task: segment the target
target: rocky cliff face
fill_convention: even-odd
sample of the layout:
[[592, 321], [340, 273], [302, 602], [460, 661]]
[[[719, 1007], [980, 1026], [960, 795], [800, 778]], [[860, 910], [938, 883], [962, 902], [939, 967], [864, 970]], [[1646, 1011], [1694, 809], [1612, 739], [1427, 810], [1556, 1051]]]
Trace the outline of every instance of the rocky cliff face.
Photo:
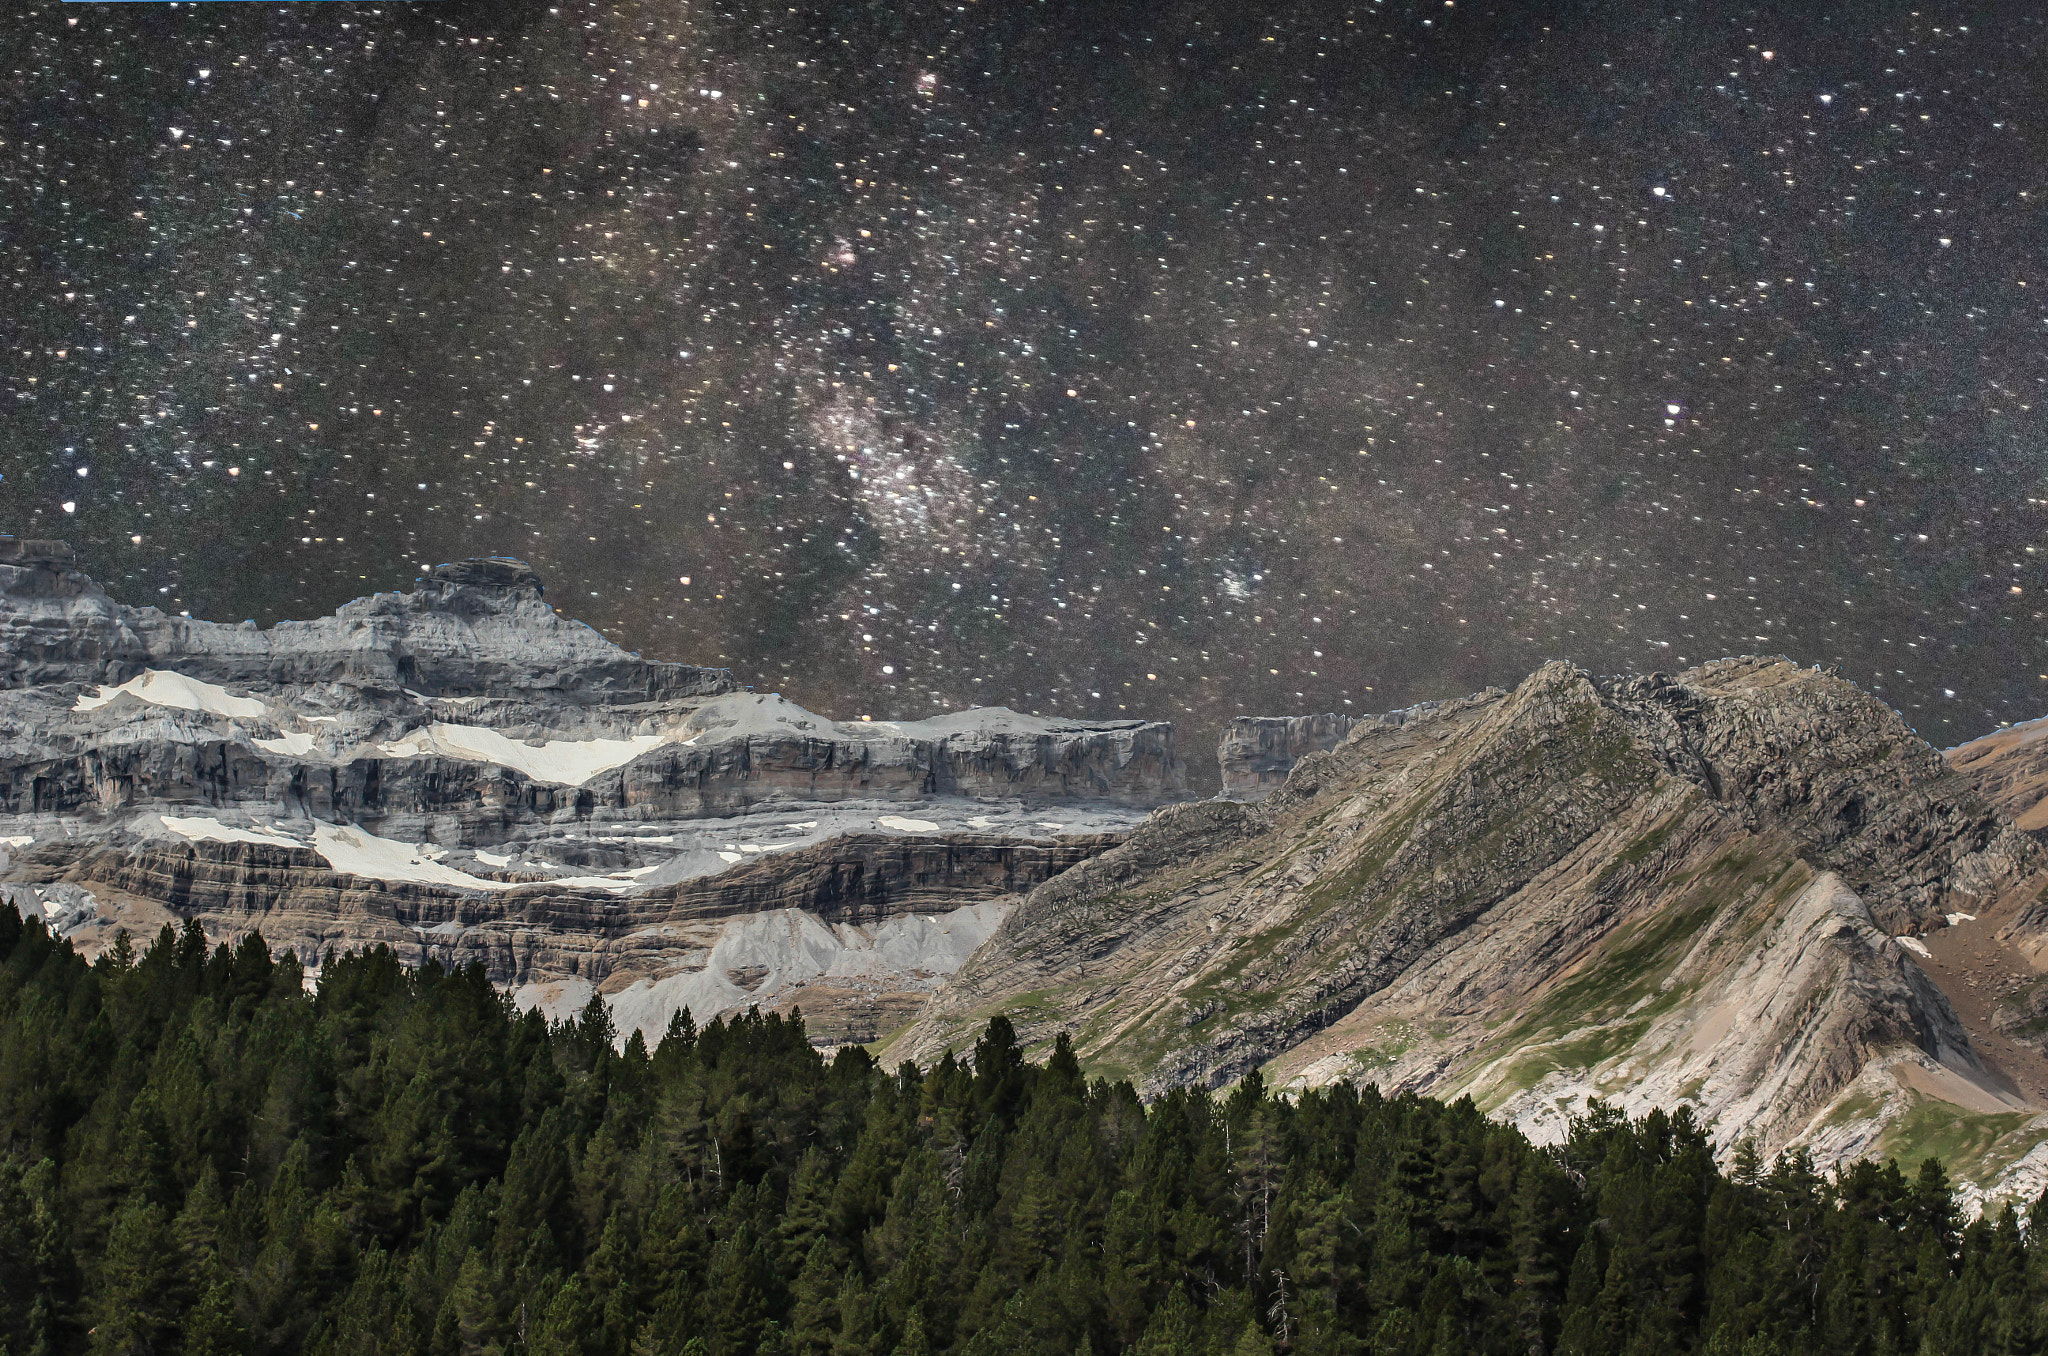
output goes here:
[[317, 976], [321, 958], [338, 950], [386, 944], [408, 963], [484, 964], [492, 981], [559, 1017], [570, 1014], [596, 992], [605, 996], [622, 1031], [640, 1028], [654, 1041], [684, 1006], [703, 1017], [755, 1005], [766, 1011], [802, 1007], [814, 1040], [867, 1041], [899, 1025], [990, 932], [1019, 894], [1120, 841], [1121, 835], [1076, 835], [1040, 842], [946, 833], [846, 834], [780, 851], [749, 854], [727, 871], [635, 887], [631, 872], [559, 880], [507, 867], [467, 881], [450, 868], [403, 878], [338, 869], [329, 856], [381, 846], [361, 830], [329, 828], [315, 847], [274, 834], [274, 841], [137, 839], [121, 834], [56, 839], [19, 853], [10, 874], [20, 883], [0, 887], [19, 906], [38, 909], [82, 946], [96, 951], [124, 927], [133, 933], [196, 917], [214, 941], [234, 943], [253, 931], [306, 959]]
[[1328, 712], [1320, 715], [1285, 717], [1237, 717], [1226, 726], [1219, 741], [1218, 757], [1224, 799], [1257, 800], [1284, 783], [1293, 766], [1305, 756], [1337, 747], [1355, 724], [1356, 717]]
[[125, 683], [154, 668], [212, 684], [280, 689], [319, 689], [331, 685], [393, 700], [409, 689], [428, 697], [491, 697], [571, 707], [652, 702], [730, 692], [737, 687], [726, 670], [647, 662], [615, 646], [587, 626], [561, 618], [544, 600], [541, 580], [524, 562], [504, 557], [439, 565], [409, 594], [381, 594], [353, 601], [330, 617], [269, 628], [209, 622], [118, 604], [75, 565], [70, 548], [59, 541], [0, 542], [0, 607], [10, 631], [0, 663], [0, 684], [10, 688]]
[[1732, 659], [1672, 677], [1602, 679], [1553, 663], [1511, 693], [1492, 691], [1390, 720], [1360, 719], [1336, 748], [1300, 758], [1281, 788], [1256, 805], [1215, 801], [1163, 810], [1118, 847], [1038, 887], [891, 1047], [887, 1057], [935, 1058], [996, 1011], [1008, 1012], [1028, 1040], [1071, 1032], [1085, 1062], [1154, 1090], [1182, 1082], [1218, 1086], [1253, 1068], [1304, 1086], [1350, 1077], [1438, 1095], [1468, 1094], [1540, 1136], [1562, 1132], [1564, 1116], [1597, 1094], [1634, 1108], [1694, 1100], [1725, 1142], [1754, 1133], [1769, 1150], [1802, 1141], [1829, 1159], [1873, 1151], [1913, 1153], [1917, 1141], [1965, 1122], [1984, 1150], [1969, 1166], [1981, 1188], [2048, 1172], [2048, 1153], [2024, 1160], [2048, 1125], [2048, 1063], [1998, 1035], [1971, 1004], [1957, 937], [1995, 947], [2009, 922], [2039, 907], [2048, 874], [2043, 852], [1882, 704], [1835, 677], [1780, 662]]
[[[833, 722], [773, 695], [738, 690], [727, 671], [645, 661], [552, 610], [532, 569], [512, 558], [443, 564], [410, 591], [358, 599], [325, 618], [270, 627], [218, 624], [119, 605], [82, 572], [63, 543], [0, 541], [0, 883], [88, 944], [120, 925], [153, 926], [166, 910], [227, 934], [259, 924], [276, 944], [358, 945], [410, 936], [365, 899], [462, 898], [463, 928], [483, 927], [494, 909], [517, 921], [524, 950], [445, 942], [450, 960], [489, 950], [494, 978], [533, 994], [666, 971], [647, 956], [704, 949], [704, 939], [655, 929], [621, 969], [613, 934], [580, 922], [582, 904], [539, 907], [535, 899], [596, 900], [608, 919], [641, 917], [636, 903], [704, 878], [754, 879], [764, 858], [805, 880], [807, 854], [878, 835], [964, 855], [942, 869], [913, 854], [892, 869], [878, 856], [867, 880], [903, 879], [883, 890], [897, 980], [926, 984], [965, 957], [959, 928], [941, 935], [904, 921], [970, 910], [990, 925], [1010, 896], [1075, 859], [1062, 839], [1096, 850], [1156, 805], [1185, 797], [1186, 776], [1164, 722], [1074, 722], [982, 708], [915, 722]], [[720, 1002], [756, 1001], [758, 988], [704, 983], [668, 987], [708, 1018]], [[267, 856], [251, 876], [171, 869], [226, 850]], [[863, 926], [801, 903], [761, 904], [762, 914], [803, 915], [813, 929]], [[995, 875], [959, 873], [983, 851], [1017, 864]], [[917, 961], [914, 934], [938, 949]], [[752, 899], [744, 882], [715, 889]]]
[[[2032, 1052], [2048, 1055], [2048, 978], [2036, 972], [2048, 966], [2048, 900], [2025, 909], [2003, 929], [2004, 947], [1958, 951], [1953, 961], [1968, 968], [1989, 1021], [2003, 1036]], [[2048, 717], [2018, 724], [1944, 752], [1944, 757], [2020, 827], [2048, 844]]]

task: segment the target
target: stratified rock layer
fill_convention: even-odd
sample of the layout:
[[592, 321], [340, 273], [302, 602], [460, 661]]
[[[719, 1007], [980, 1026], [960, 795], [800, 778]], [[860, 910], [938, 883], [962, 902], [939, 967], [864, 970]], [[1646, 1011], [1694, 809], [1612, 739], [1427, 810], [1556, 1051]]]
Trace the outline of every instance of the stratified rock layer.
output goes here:
[[1120, 835], [1083, 835], [1047, 843], [936, 834], [911, 836], [849, 835], [749, 860], [721, 873], [626, 893], [510, 879], [477, 889], [361, 876], [336, 869], [310, 848], [244, 841], [134, 842], [60, 838], [17, 859], [13, 873], [50, 904], [76, 909], [82, 894], [106, 919], [83, 918], [72, 932], [79, 943], [105, 943], [119, 922], [197, 918], [213, 940], [232, 943], [252, 932], [314, 964], [338, 949], [388, 945], [407, 963], [484, 964], [492, 981], [564, 1015], [596, 991], [615, 1001], [622, 1030], [642, 1025], [654, 1039], [682, 1006], [706, 1016], [745, 1006], [774, 1010], [802, 1006], [814, 1039], [866, 1041], [898, 1025], [985, 938], [1016, 896], [1120, 841]]
[[376, 594], [345, 605], [331, 617], [258, 629], [252, 624], [215, 623], [118, 604], [74, 565], [68, 545], [31, 540], [0, 551], [0, 607], [10, 631], [0, 658], [0, 687], [124, 683], [148, 669], [168, 670], [214, 684], [299, 689], [337, 684], [395, 698], [408, 688], [430, 697], [494, 696], [573, 705], [649, 702], [735, 691], [728, 671], [649, 662], [620, 649], [587, 626], [564, 619], [544, 602], [541, 581], [524, 562], [506, 558], [438, 565], [411, 593]]
[[[1156, 805], [1185, 797], [1186, 776], [1164, 722], [1078, 722], [983, 708], [911, 722], [833, 722], [774, 695], [739, 691], [726, 670], [649, 662], [554, 612], [533, 569], [508, 557], [437, 566], [413, 591], [361, 598], [313, 622], [224, 625], [119, 605], [81, 571], [64, 543], [0, 540], [0, 885], [84, 944], [173, 917], [197, 917], [223, 936], [259, 926], [273, 943], [303, 948], [395, 943], [446, 960], [487, 959], [496, 980], [554, 1006], [590, 985], [647, 983], [633, 1011], [660, 1028], [679, 1002], [706, 1019], [723, 1004], [774, 1000], [808, 967], [893, 996], [876, 1011], [898, 1014], [971, 951], [1015, 894], [1077, 859], [1061, 839], [1094, 853]], [[738, 966], [754, 983], [666, 982], [663, 957], [713, 946], [666, 913], [629, 946], [613, 926], [676, 905], [703, 881], [728, 914], [804, 919], [803, 963]], [[865, 862], [856, 895], [886, 909], [870, 925], [818, 901], [814, 855]], [[914, 840], [945, 859], [891, 853], [884, 843]], [[755, 928], [746, 947], [779, 955]]]
[[[1512, 693], [1492, 691], [1391, 720], [1362, 718], [1336, 748], [1300, 759], [1283, 787], [1258, 804], [1216, 802], [1165, 809], [1118, 847], [1038, 887], [889, 1050], [888, 1057], [935, 1058], [1000, 1010], [1032, 1041], [1069, 1031], [1085, 1063], [1156, 1090], [1177, 1084], [1221, 1085], [1251, 1069], [1306, 1085], [1353, 1077], [1444, 1096], [1466, 1092], [1539, 1135], [1561, 1134], [1565, 1114], [1599, 1094], [1633, 1107], [1696, 1100], [1726, 1143], [1753, 1133], [1770, 1149], [1800, 1140], [1835, 1158], [1896, 1145], [1908, 1109], [1931, 1097], [1958, 1115], [2026, 1119], [2048, 1093], [2048, 1076], [1990, 1066], [1915, 949], [1952, 921], [1986, 931], [2036, 906], [2048, 881], [2042, 851], [1883, 705], [1831, 675], [1766, 660], [1729, 660], [1670, 677], [1597, 679], [1561, 663], [1544, 667]], [[1976, 1165], [1996, 1178], [2013, 1155]]]
[[1236, 717], [1226, 726], [1219, 740], [1218, 757], [1224, 798], [1249, 800], [1261, 798], [1285, 782], [1294, 765], [1307, 755], [1336, 748], [1357, 721], [1355, 717], [1327, 712], [1319, 715], [1283, 717], [1264, 716]]

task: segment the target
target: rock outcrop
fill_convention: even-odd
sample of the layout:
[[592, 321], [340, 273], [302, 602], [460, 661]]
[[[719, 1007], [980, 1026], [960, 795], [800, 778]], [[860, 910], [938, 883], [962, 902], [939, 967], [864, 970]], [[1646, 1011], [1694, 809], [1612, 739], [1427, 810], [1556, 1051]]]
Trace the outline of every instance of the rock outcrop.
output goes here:
[[[277, 945], [353, 946], [408, 938], [407, 893], [466, 900], [457, 914], [486, 938], [493, 909], [528, 940], [516, 953], [480, 941], [451, 948], [442, 960], [489, 953], [494, 979], [527, 993], [664, 973], [659, 956], [706, 949], [665, 918], [633, 948], [582, 920], [583, 904], [537, 905], [535, 899], [583, 900], [623, 920], [704, 878], [735, 900], [749, 899], [766, 857], [795, 882], [832, 842], [917, 841], [952, 854], [943, 867], [879, 855], [866, 880], [903, 880], [883, 889], [897, 975], [861, 974], [897, 997], [880, 1010], [894, 1013], [967, 954], [958, 927], [942, 934], [904, 921], [972, 910], [991, 925], [1008, 898], [1076, 859], [1063, 840], [1093, 852], [1187, 788], [1169, 724], [1136, 720], [1085, 723], [982, 708], [911, 722], [834, 722], [774, 695], [740, 690], [726, 670], [646, 661], [554, 611], [531, 567], [507, 557], [439, 565], [410, 592], [372, 595], [315, 621], [227, 625], [118, 604], [81, 570], [64, 543], [0, 540], [0, 882], [86, 945], [124, 925], [152, 930], [163, 916], [197, 917], [224, 936], [257, 925]], [[766, 1001], [755, 986], [668, 985], [707, 1020], [719, 1002]], [[233, 879], [167, 867], [229, 849], [264, 859]], [[865, 926], [803, 903], [761, 903], [761, 915], [803, 915], [814, 929]], [[984, 852], [1016, 866], [961, 875]], [[900, 940], [915, 934], [939, 948], [922, 962]], [[75, 891], [105, 892], [105, 908], [83, 907]], [[385, 919], [363, 891], [400, 912]]]
[[[558, 1016], [569, 1015], [595, 992], [605, 995], [623, 1032], [638, 1028], [658, 1040], [671, 1015], [685, 1006], [704, 1016], [753, 1005], [768, 1011], [802, 1007], [815, 1040], [865, 1042], [898, 1026], [989, 933], [1018, 895], [1122, 840], [1120, 835], [1080, 835], [1035, 843], [970, 834], [843, 834], [779, 852], [751, 854], [724, 872], [630, 889], [631, 875], [595, 876], [563, 882], [502, 868], [493, 879], [390, 879], [336, 868], [320, 850], [287, 841], [130, 840], [121, 835], [58, 839], [23, 852], [13, 866], [12, 902], [39, 909], [83, 947], [102, 947], [124, 925], [133, 933], [183, 919], [199, 920], [211, 940], [232, 944], [257, 931], [275, 948], [293, 950], [318, 973], [321, 958], [338, 950], [385, 944], [408, 963], [483, 964], [493, 982]], [[360, 830], [329, 830], [363, 840]]]
[[1219, 740], [1218, 754], [1223, 798], [1243, 800], [1259, 799], [1285, 782], [1294, 765], [1307, 755], [1336, 748], [1356, 722], [1355, 716], [1327, 713], [1308, 716], [1278, 717], [1236, 717], [1225, 728]]
[[0, 686], [119, 685], [155, 668], [214, 685], [317, 690], [331, 685], [393, 700], [409, 689], [427, 697], [478, 697], [572, 706], [629, 704], [708, 696], [737, 690], [727, 670], [645, 662], [580, 623], [563, 619], [544, 601], [541, 580], [523, 561], [504, 558], [439, 565], [410, 593], [378, 594], [346, 604], [331, 617], [259, 629], [252, 623], [222, 624], [120, 605], [76, 567], [64, 543], [28, 541], [0, 549], [0, 601], [10, 633], [0, 659]]
[[[1944, 757], [2020, 827], [2048, 845], [2048, 717], [2005, 727], [1974, 741], [1944, 751]], [[1997, 953], [1971, 955], [1973, 982], [1988, 992], [1990, 1023], [2017, 1044], [2048, 1057], [2048, 977], [2035, 972], [2048, 966], [2048, 900], [2022, 910], [2003, 930], [2008, 949], [2026, 963], [2016, 964]]]
[[1769, 1149], [1806, 1142], [1828, 1160], [1874, 1151], [1909, 1152], [1929, 1124], [1976, 1117], [1992, 1147], [1969, 1166], [1985, 1190], [2010, 1166], [2048, 1096], [2048, 1071], [2002, 1045], [1995, 1061], [1945, 992], [1939, 933], [1995, 940], [2005, 923], [2041, 906], [2048, 856], [1884, 705], [1834, 676], [1768, 660], [1727, 660], [1672, 677], [1601, 679], [1552, 663], [1520, 685], [1388, 719], [1361, 718], [1336, 748], [1299, 758], [1283, 786], [1259, 803], [1211, 802], [1162, 810], [1120, 846], [1038, 886], [887, 1051], [887, 1057], [936, 1058], [996, 1012], [1008, 1012], [1027, 1041], [1069, 1032], [1085, 1064], [1155, 1091], [1177, 1084], [1221, 1085], [1255, 1068], [1285, 1085], [1359, 1079], [1446, 1096], [1464, 1093], [1544, 1137], [1594, 1095], [1634, 1108], [1694, 1100], [1726, 1146], [1747, 1133]]

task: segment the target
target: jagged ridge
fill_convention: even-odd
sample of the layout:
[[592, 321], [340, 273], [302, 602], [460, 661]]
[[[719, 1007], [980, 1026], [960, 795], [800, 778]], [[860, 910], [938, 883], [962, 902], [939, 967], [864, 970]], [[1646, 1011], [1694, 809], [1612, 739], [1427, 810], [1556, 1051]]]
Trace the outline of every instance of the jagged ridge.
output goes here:
[[[1254, 1067], [1310, 1082], [1357, 1076], [1438, 1093], [1467, 1090], [1541, 1133], [1588, 1094], [1699, 1099], [1730, 1137], [1744, 1127], [1779, 1145], [1804, 1135], [1841, 1154], [1875, 1143], [1892, 1112], [1827, 1118], [1870, 1076], [1900, 1105], [1928, 1088], [1975, 1113], [2021, 1112], [2035, 1103], [2004, 1071], [1986, 1066], [1952, 1007], [1897, 936], [1930, 933], [1958, 914], [1997, 920], [2032, 906], [2042, 893], [2042, 853], [1887, 708], [1840, 679], [1775, 660], [1728, 660], [1671, 677], [1596, 679], [1561, 663], [1545, 666], [1512, 693], [1493, 691], [1394, 719], [1360, 719], [1337, 749], [1304, 757], [1264, 803], [1178, 807], [1158, 814], [1121, 847], [1039, 887], [889, 1051], [929, 1059], [998, 1010], [1036, 1040], [1065, 1028], [1093, 1066], [1156, 1090], [1179, 1083], [1221, 1084]], [[1920, 1072], [1878, 1076], [1903, 1059]]]

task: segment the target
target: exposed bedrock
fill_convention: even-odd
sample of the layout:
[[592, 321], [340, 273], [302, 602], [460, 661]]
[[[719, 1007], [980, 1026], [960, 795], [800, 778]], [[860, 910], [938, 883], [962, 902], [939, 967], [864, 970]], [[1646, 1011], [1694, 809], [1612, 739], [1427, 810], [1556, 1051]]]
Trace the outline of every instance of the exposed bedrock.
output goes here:
[[[332, 951], [384, 944], [413, 964], [430, 958], [450, 967], [481, 961], [496, 984], [514, 990], [563, 986], [610, 994], [677, 975], [697, 975], [725, 935], [765, 917], [824, 936], [831, 956], [770, 955], [744, 983], [694, 1004], [690, 993], [646, 1015], [656, 1035], [678, 1006], [693, 1006], [701, 1020], [748, 1000], [768, 1007], [803, 1002], [816, 1038], [844, 1038], [834, 1016], [830, 970], [874, 954], [874, 940], [921, 918], [938, 930], [963, 909], [976, 944], [1013, 901], [1052, 876], [1113, 846], [1122, 835], [1084, 835], [1044, 843], [961, 835], [910, 837], [850, 835], [745, 862], [718, 874], [624, 894], [505, 879], [501, 889], [467, 890], [339, 873], [311, 849], [242, 842], [108, 843], [73, 838], [40, 846], [16, 858], [10, 876], [76, 908], [74, 898], [51, 890], [84, 891], [112, 920], [128, 902], [153, 903], [179, 918], [197, 918], [214, 940], [231, 942], [258, 930], [275, 949], [291, 948], [309, 962]], [[922, 999], [967, 953], [898, 945], [890, 955], [851, 967], [861, 1004], [894, 995], [897, 1012]]]
[[0, 814], [116, 814], [161, 802], [377, 824], [436, 842], [499, 842], [523, 823], [565, 817], [653, 821], [731, 815], [768, 803], [970, 796], [1029, 802], [1101, 801], [1142, 808], [1186, 798], [1186, 776], [1168, 723], [1139, 720], [1084, 722], [980, 708], [912, 722], [830, 721], [773, 695], [736, 691], [727, 671], [644, 661], [546, 605], [539, 580], [524, 562], [502, 558], [439, 565], [413, 591], [357, 599], [326, 618], [259, 629], [193, 620], [115, 603], [73, 563], [64, 544], [0, 539]]
[[1257, 799], [1283, 784], [1295, 764], [1306, 755], [1334, 748], [1352, 728], [1356, 718], [1345, 714], [1329, 713], [1303, 716], [1246, 716], [1234, 718], [1225, 728], [1219, 740], [1218, 755], [1223, 797], [1230, 799]]
[[1975, 784], [1984, 796], [2022, 827], [2040, 837], [2048, 837], [2048, 716], [2006, 727], [1974, 741], [1944, 751], [1944, 757]]
[[268, 752], [255, 743], [265, 725], [201, 720], [139, 707], [130, 723], [110, 730], [111, 716], [70, 732], [62, 703], [32, 713], [0, 696], [0, 815], [112, 813], [155, 805], [244, 809], [370, 825], [390, 834], [451, 844], [498, 844], [516, 836], [521, 825], [559, 818], [653, 822], [739, 814], [764, 804], [975, 796], [1038, 803], [1099, 800], [1140, 808], [1185, 798], [1186, 775], [1173, 749], [1171, 726], [1161, 722], [1054, 723], [1044, 730], [885, 734], [859, 739], [797, 733], [747, 732], [714, 742], [669, 742], [574, 785], [540, 778], [484, 760], [422, 753], [382, 754], [370, 740], [334, 758]]
[[1985, 1182], [2010, 1168], [2019, 1111], [2048, 1110], [2041, 1070], [1993, 1068], [1935, 976], [1945, 928], [1978, 928], [1987, 945], [2042, 907], [2048, 856], [1884, 705], [1833, 675], [1779, 661], [1738, 658], [1667, 676], [1602, 678], [1550, 663], [1519, 685], [1388, 718], [1361, 717], [1333, 748], [1300, 756], [1282, 786], [1255, 803], [1220, 800], [1158, 812], [1120, 846], [1038, 886], [889, 1048], [888, 1057], [936, 1058], [1001, 1011], [1029, 1042], [1068, 1032], [1084, 1064], [1155, 1091], [1182, 1084], [1221, 1086], [1254, 1068], [1299, 1085], [1351, 1079], [1477, 1100], [1540, 1135], [1561, 1134], [1565, 1115], [1596, 1095], [1636, 1108], [1694, 1100], [1726, 1146], [1747, 1129], [1771, 1148], [1805, 1141], [1832, 1159], [1908, 1144], [1906, 1112], [1931, 1097], [1955, 1115], [1986, 1116]]
[[1187, 791], [1170, 723], [1072, 721], [987, 707], [909, 721], [832, 721], [772, 694], [738, 690], [726, 670], [649, 662], [555, 612], [526, 563], [502, 557], [437, 566], [410, 591], [356, 599], [324, 618], [263, 628], [200, 621], [113, 602], [60, 543], [0, 540], [0, 886], [86, 948], [184, 916], [226, 937], [252, 930], [303, 952], [388, 942], [410, 957], [486, 961], [495, 980], [554, 1010], [594, 985], [613, 998], [636, 984], [629, 1015], [658, 1029], [680, 1005], [704, 1018], [742, 1002], [851, 1003], [839, 1034], [901, 1020], [998, 922], [1008, 902]]
[[63, 542], [0, 542], [0, 603], [10, 630], [0, 663], [0, 687], [122, 683], [151, 668], [168, 669], [215, 684], [305, 687], [334, 683], [398, 694], [407, 687], [431, 697], [493, 694], [577, 705], [647, 702], [733, 691], [736, 686], [727, 670], [648, 662], [621, 649], [587, 626], [563, 618], [543, 600], [542, 582], [525, 562], [503, 558], [438, 565], [408, 593], [377, 594], [347, 603], [329, 618], [281, 623], [271, 628], [210, 622], [116, 603], [76, 563]]

